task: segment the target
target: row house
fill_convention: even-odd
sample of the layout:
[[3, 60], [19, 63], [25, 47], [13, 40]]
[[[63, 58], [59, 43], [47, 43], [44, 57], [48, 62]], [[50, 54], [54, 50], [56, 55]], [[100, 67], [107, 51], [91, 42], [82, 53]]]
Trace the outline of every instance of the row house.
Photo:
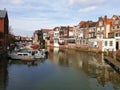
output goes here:
[[73, 47], [75, 44], [75, 39], [76, 41], [75, 36], [75, 31], [74, 27], [68, 26], [60, 26], [60, 27], [59, 31], [60, 30], [59, 34], [60, 32], [59, 45], [62, 46], [64, 45], [66, 47]]
[[75, 44], [76, 46], [75, 42], [76, 44], [76, 39], [75, 34], [76, 36], [76, 31], [74, 27], [68, 26], [68, 38], [67, 43], [69, 48], [73, 48], [76, 47]]
[[41, 30], [43, 34], [43, 38], [46, 42], [49, 38], [49, 31], [53, 30], [51, 29], [44, 29], [42, 28]]
[[98, 21], [97, 28], [97, 38], [101, 44], [102, 45], [98, 45], [98, 48], [103, 51], [116, 51], [115, 43], [115, 39], [113, 38], [109, 39], [111, 38], [108, 38], [108, 34], [111, 30], [111, 24], [113, 21], [113, 19], [111, 18], [107, 18], [107, 16], [103, 16], [105, 17], [100, 17]]
[[47, 41], [47, 46], [53, 46], [54, 42], [54, 32], [55, 31], [51, 30], [49, 32], [48, 30], [49, 39]]
[[112, 21], [113, 20], [106, 17], [108, 16], [103, 16], [105, 17], [99, 17], [99, 18], [98, 22], [96, 26], [97, 26], [97, 39], [99, 39], [108, 38], [108, 34], [110, 31]]
[[73, 28], [77, 30], [75, 31], [76, 33], [75, 32], [76, 42], [76, 47], [80, 47], [80, 42], [82, 38], [83, 40], [84, 32], [84, 28], [82, 28], [82, 27], [85, 22], [83, 21], [81, 21], [78, 25]]
[[43, 40], [43, 32], [41, 30], [37, 30], [34, 32], [33, 39], [33, 44], [38, 45], [40, 44], [40, 40]]
[[107, 18], [107, 16], [103, 16], [105, 17], [99, 17], [97, 22], [89, 21], [82, 21], [78, 24], [79, 25], [74, 28], [78, 29], [75, 31], [77, 31], [76, 36], [76, 47], [86, 48], [99, 50], [100, 51], [116, 51], [115, 44], [116, 46], [115, 40], [116, 42], [115, 38], [107, 38], [111, 35], [109, 35], [110, 30], [112, 33], [113, 31], [111, 31], [111, 27], [112, 27], [111, 24], [113, 21], [113, 19], [111, 18]]
[[43, 40], [45, 40], [45, 45], [48, 45], [49, 46], [50, 44], [49, 39], [50, 41], [50, 37], [49, 32], [53, 30], [51, 29], [47, 29], [43, 28], [45, 29], [42, 28], [41, 30], [43, 34]]
[[88, 48], [88, 44], [89, 32], [89, 24], [93, 22], [91, 21], [81, 21], [78, 25], [77, 29], [77, 33], [76, 44], [77, 47]]
[[69, 28], [70, 27], [64, 26], [60, 26], [60, 35], [59, 44], [62, 45], [67, 45], [67, 41], [69, 36], [68, 37], [69, 34], [69, 30], [68, 32]]
[[4, 8], [4, 10], [0, 10], [0, 49], [1, 47], [4, 51], [5, 50], [7, 49], [8, 41], [7, 43], [9, 31], [9, 21], [7, 12]]
[[112, 19], [113, 19], [112, 23], [111, 24], [111, 30], [108, 35], [109, 38], [115, 38], [116, 42], [115, 41], [116, 45], [116, 49], [119, 50], [120, 48], [120, 16], [116, 15], [113, 15]]
[[87, 38], [91, 39], [95, 39], [97, 34], [96, 31], [96, 26], [97, 22], [91, 22], [89, 25], [89, 37]]
[[75, 34], [73, 27], [68, 26], [68, 38], [67, 42], [70, 43], [75, 43], [75, 37], [74, 34], [75, 36], [74, 32]]
[[58, 27], [56, 27], [53, 29], [54, 33], [54, 37], [53, 35], [54, 39], [54, 47], [59, 47], [59, 41], [60, 35], [59, 31], [60, 33], [60, 28]]
[[[71, 46], [83, 48], [92, 49], [102, 51], [115, 51], [119, 49], [120, 49], [120, 16], [115, 15], [111, 18], [107, 18], [107, 16], [101, 17], [100, 16], [96, 22], [90, 21], [82, 21], [77, 25], [72, 27], [68, 26], [64, 26], [56, 27], [52, 30], [50, 32], [46, 32], [48, 33], [42, 36], [49, 37], [49, 44], [54, 46], [57, 47], [63, 46], [67, 47]], [[42, 31], [44, 31], [43, 29]]]
[[[111, 38], [108, 38], [108, 34], [111, 30], [111, 24], [113, 20], [114, 19], [108, 18], [106, 17], [108, 16], [103, 16], [105, 17], [99, 17], [98, 21], [97, 21], [96, 25], [94, 25], [93, 33], [95, 31], [93, 38], [94, 39], [90, 38], [89, 39], [89, 48], [91, 49], [95, 49], [101, 51], [116, 51], [115, 44], [115, 39], [113, 38], [109, 39]], [[91, 34], [91, 31], [90, 32]]]
[[89, 48], [97, 48], [98, 47], [97, 42], [97, 38], [96, 40], [97, 34], [97, 29], [96, 28], [97, 22], [93, 22], [89, 24]]
[[73, 43], [75, 44], [74, 32], [73, 27], [67, 26], [61, 26], [59, 27], [55, 27], [53, 30], [53, 43], [54, 41], [53, 46], [56, 47], [68, 46], [68, 44]]

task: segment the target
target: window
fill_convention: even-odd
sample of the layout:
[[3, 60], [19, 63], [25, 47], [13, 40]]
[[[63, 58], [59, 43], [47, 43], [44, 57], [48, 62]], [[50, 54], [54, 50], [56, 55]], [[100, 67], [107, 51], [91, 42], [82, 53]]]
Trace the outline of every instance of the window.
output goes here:
[[103, 24], [103, 22], [101, 20], [99, 23], [99, 26], [102, 26]]
[[119, 26], [117, 26], [117, 29], [119, 29]]
[[113, 29], [115, 29], [115, 26], [113, 26]]
[[105, 41], [105, 46], [107, 46], [107, 41]]
[[119, 20], [117, 20], [116, 19], [115, 24], [119, 24]]
[[116, 37], [118, 37], [118, 33], [116, 33]]
[[97, 28], [97, 31], [100, 31], [100, 28]]
[[110, 41], [110, 46], [113, 46], [113, 41]]

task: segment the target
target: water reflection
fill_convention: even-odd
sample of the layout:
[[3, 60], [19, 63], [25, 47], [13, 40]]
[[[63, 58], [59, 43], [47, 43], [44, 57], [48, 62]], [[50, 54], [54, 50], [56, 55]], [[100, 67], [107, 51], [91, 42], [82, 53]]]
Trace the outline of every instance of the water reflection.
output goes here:
[[34, 61], [30, 61], [18, 60], [9, 60], [8, 64], [9, 66], [16, 65], [26, 65], [30, 67], [33, 66], [37, 66], [44, 62], [46, 59], [41, 59], [43, 58], [39, 59], [38, 59]]
[[[118, 73], [109, 65], [104, 61], [104, 54], [98, 54], [87, 52], [81, 52], [73, 50], [69, 50], [65, 49], [66, 50], [55, 48], [48, 48], [49, 53], [47, 61], [46, 59], [41, 59], [34, 61], [29, 62], [17, 60], [7, 60], [5, 57], [0, 59], [0, 90], [120, 90], [120, 74]], [[115, 57], [113, 56], [113, 58], [117, 58]]]
[[8, 62], [6, 57], [5, 56], [1, 56], [0, 59], [0, 90], [5, 90], [7, 85], [8, 79], [8, 75], [7, 66], [7, 62]]
[[[49, 58], [51, 61], [52, 62], [58, 65], [71, 67], [75, 68], [75, 69], [80, 71], [81, 70], [87, 74], [85, 75], [87, 75], [91, 78], [92, 78], [96, 79], [99, 85], [110, 90], [120, 90], [120, 74], [119, 74], [104, 61], [104, 54], [102, 53], [103, 54], [98, 54], [87, 52], [81, 52], [73, 50], [62, 50], [62, 49], [60, 50], [56, 48], [50, 48], [49, 50], [50, 56], [49, 54]], [[115, 55], [113, 55], [113, 57], [114, 58], [116, 58]]]

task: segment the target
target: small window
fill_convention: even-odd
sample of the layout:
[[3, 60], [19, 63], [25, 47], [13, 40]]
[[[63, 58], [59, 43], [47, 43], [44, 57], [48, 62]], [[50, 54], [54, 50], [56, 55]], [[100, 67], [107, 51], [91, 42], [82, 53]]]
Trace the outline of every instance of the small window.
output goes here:
[[110, 41], [110, 46], [113, 46], [113, 41]]
[[117, 20], [116, 19], [115, 24], [119, 24], [119, 20]]
[[22, 54], [18, 54], [18, 56], [22, 56]]
[[117, 26], [117, 29], [119, 29], [119, 26]]
[[120, 34], [116, 33], [116, 37], [120, 36], [118, 35]]
[[115, 29], [115, 26], [113, 26], [113, 29]]
[[107, 46], [107, 41], [105, 41], [105, 46]]
[[28, 56], [28, 54], [23, 54], [24, 56]]

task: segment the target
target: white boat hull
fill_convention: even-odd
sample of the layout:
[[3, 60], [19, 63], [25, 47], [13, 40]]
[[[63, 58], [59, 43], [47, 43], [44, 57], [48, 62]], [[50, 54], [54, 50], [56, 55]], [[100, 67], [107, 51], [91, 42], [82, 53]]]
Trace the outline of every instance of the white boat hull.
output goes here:
[[8, 55], [11, 59], [15, 59], [24, 60], [33, 60], [43, 58], [45, 58], [46, 54], [45, 56], [45, 52], [37, 50], [28, 50], [25, 52], [12, 52], [10, 53], [9, 51]]

